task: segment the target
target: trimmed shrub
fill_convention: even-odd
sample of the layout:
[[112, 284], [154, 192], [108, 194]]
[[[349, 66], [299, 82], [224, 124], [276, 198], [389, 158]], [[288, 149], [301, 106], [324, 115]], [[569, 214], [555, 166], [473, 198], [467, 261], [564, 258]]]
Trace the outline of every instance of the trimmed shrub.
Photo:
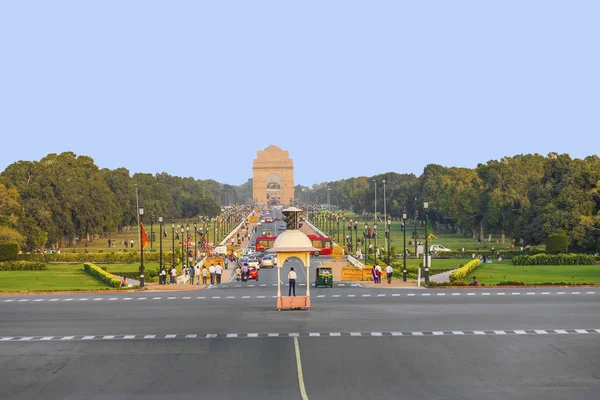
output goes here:
[[103, 270], [95, 264], [89, 263], [84, 263], [84, 270], [91, 275], [97, 278], [108, 285], [118, 289], [121, 285], [120, 280], [113, 275]]
[[512, 259], [513, 265], [525, 266], [532, 265], [593, 265], [595, 260], [595, 256], [582, 254], [567, 254], [549, 255], [544, 253], [531, 256], [519, 256]]
[[479, 259], [475, 259], [470, 261], [462, 267], [458, 269], [454, 272], [450, 274], [449, 278], [451, 283], [461, 281], [465, 279], [467, 275], [474, 271], [481, 264]]
[[17, 261], [5, 261], [0, 263], [0, 271], [15, 271], [36, 270], [45, 270], [49, 268], [43, 263], [39, 262]]
[[568, 238], [566, 234], [560, 233], [550, 234], [547, 239], [546, 244], [546, 252], [550, 254], [560, 254], [568, 252]]
[[19, 247], [18, 243], [14, 242], [6, 242], [4, 243], [0, 243], [0, 261], [8, 261], [17, 260], [18, 257]]
[[[112, 252], [108, 253], [92, 252], [85, 253], [83, 252], [68, 252], [45, 254], [24, 254], [18, 255], [18, 260], [54, 262], [64, 262], [81, 263], [85, 262], [98, 263], [105, 263], [109, 264], [116, 263], [135, 263], [140, 261], [140, 253], [136, 251], [130, 252]], [[160, 259], [160, 253], [151, 253], [144, 251], [144, 262], [158, 262]], [[171, 261], [172, 252], [163, 252], [163, 262]], [[175, 256], [176, 260], [181, 258], [181, 253], [176, 251]]]

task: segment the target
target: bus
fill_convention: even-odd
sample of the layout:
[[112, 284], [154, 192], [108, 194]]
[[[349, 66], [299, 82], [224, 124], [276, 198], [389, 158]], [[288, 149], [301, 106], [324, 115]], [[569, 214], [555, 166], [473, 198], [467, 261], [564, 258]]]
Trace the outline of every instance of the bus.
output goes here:
[[[332, 251], [332, 242], [330, 238], [322, 236], [314, 235], [307, 235], [311, 242], [312, 246], [320, 250], [310, 253], [314, 256], [325, 255], [331, 255]], [[256, 242], [255, 246], [257, 252], [261, 252], [273, 247], [273, 244], [276, 238], [275, 236], [261, 236], [256, 238]]]

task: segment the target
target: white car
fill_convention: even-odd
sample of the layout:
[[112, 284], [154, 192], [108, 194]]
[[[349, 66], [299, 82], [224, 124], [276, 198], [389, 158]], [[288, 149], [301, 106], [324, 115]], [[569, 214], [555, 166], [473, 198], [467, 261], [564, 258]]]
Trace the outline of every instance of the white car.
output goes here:
[[277, 263], [277, 260], [275, 255], [266, 255], [262, 257], [261, 262], [261, 266], [263, 267], [267, 267], [274, 268]]
[[260, 270], [260, 264], [257, 258], [253, 256], [247, 256], [247, 261], [246, 261], [249, 267], [256, 267], [258, 271], [259, 268]]
[[431, 253], [442, 252], [450, 252], [451, 250], [442, 245], [431, 245], [430, 247], [430, 251]]

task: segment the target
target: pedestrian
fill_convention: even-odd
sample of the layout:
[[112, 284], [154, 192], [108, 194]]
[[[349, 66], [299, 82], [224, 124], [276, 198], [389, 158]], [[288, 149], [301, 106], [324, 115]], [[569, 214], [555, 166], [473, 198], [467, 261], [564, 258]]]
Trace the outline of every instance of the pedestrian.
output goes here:
[[182, 266], [182, 271], [183, 283], [186, 283], [188, 279], [188, 276], [189, 272], [188, 268], [184, 263]]
[[216, 269], [216, 283], [219, 284], [221, 283], [221, 279], [223, 271], [223, 269], [221, 265], [219, 264], [218, 263], [215, 269]]
[[190, 285], [194, 285], [195, 269], [194, 267], [190, 266], [189, 271], [190, 281]]
[[134, 239], [130, 240], [130, 246], [133, 250], [134, 245], [134, 241], [133, 240]]
[[172, 266], [171, 271], [171, 276], [170, 283], [175, 284], [176, 282], [176, 277], [177, 271], [175, 266]]
[[377, 273], [375, 265], [373, 266], [371, 271], [374, 283], [377, 283]]
[[393, 273], [393, 269], [389, 264], [386, 268], [386, 271], [388, 284], [391, 284]]
[[108, 248], [111, 248], [111, 239], [108, 239]]
[[208, 272], [206, 266], [203, 266], [202, 271], [202, 282], [205, 286], [207, 284], [208, 278]]
[[243, 263], [245, 264], [242, 267], [242, 281], [245, 282], [248, 280], [248, 276], [249, 272], [248, 264], [247, 263]]
[[159, 284], [164, 285], [166, 284], [166, 271], [164, 266], [161, 268], [159, 280]]
[[474, 275], [473, 280], [469, 285], [470, 286], [478, 286], [478, 281], [476, 277]]
[[296, 296], [295, 291], [295, 290], [297, 275], [292, 266], [288, 274], [289, 287], [289, 291], [288, 296], [292, 296], [292, 292], [293, 292], [293, 296]]
[[228, 265], [229, 261], [227, 257], [224, 257], [224, 266], [226, 271], [228, 269]]
[[376, 265], [377, 283], [380, 284], [381, 282], [382, 271], [381, 266], [377, 265]]
[[216, 269], [214, 265], [215, 264], [211, 264], [210, 268], [209, 266], [210, 278], [210, 283], [213, 284], [215, 283], [215, 279]]
[[197, 263], [194, 268], [195, 269], [196, 283], [198, 286], [200, 283], [200, 267], [198, 263]]

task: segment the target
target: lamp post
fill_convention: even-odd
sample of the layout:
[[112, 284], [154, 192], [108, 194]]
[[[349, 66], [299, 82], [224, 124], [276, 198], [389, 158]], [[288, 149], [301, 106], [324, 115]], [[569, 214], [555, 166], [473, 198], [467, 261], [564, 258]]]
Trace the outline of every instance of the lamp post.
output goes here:
[[339, 225], [340, 220], [340, 216], [338, 215], [336, 216], [337, 234], [337, 239], [338, 245], [340, 242], [340, 228], [339, 230], [340, 224]]
[[159, 233], [160, 238], [159, 241], [159, 271], [162, 271], [163, 265], [162, 255], [163, 257], [162, 249], [163, 229], [163, 217], [159, 215], [158, 219], [160, 232]]
[[[347, 235], [344, 231], [344, 248], [346, 249], [347, 244], [347, 240], [346, 239]], [[345, 215], [342, 220], [343, 220], [343, 221], [342, 225], [345, 230], [346, 226], [346, 220]]]
[[[373, 230], [374, 246], [374, 257], [375, 257], [377, 250], [377, 224], [375, 221]], [[375, 258], [374, 259], [375, 261]]]
[[367, 263], [368, 255], [367, 241], [367, 237], [369, 237], [369, 245], [370, 243], [370, 235], [368, 231], [368, 225], [369, 224], [365, 223], [364, 230], [364, 235], [365, 253], [365, 264]]
[[355, 247], [358, 252], [358, 240], [359, 240], [357, 232], [358, 223], [358, 219], [355, 219], [354, 222], [354, 229], [355, 243]]
[[388, 216], [387, 223], [387, 265], [390, 265], [390, 253], [391, 235], [391, 229], [392, 221], [391, 216]]
[[189, 224], [186, 224], [186, 235], [185, 242], [186, 240], [185, 247], [186, 247], [185, 249], [186, 259], [189, 259], [188, 255], [189, 253], [189, 240], [190, 236], [189, 231], [190, 227]]
[[176, 265], [175, 264], [174, 243], [175, 233], [174, 234], [175, 228], [175, 224], [173, 223], [171, 224], [172, 232], [172, 266]]
[[150, 220], [151, 224], [151, 235], [150, 239], [151, 249], [153, 249], [153, 242], [154, 238], [153, 233], [153, 225], [155, 218], [155, 216], [152, 212]]
[[184, 246], [185, 240], [184, 238], [185, 230], [183, 225], [181, 225], [180, 230], [182, 242], [182, 250], [181, 257], [182, 267], [183, 269], [185, 259], [184, 252]]
[[414, 225], [414, 237], [415, 253], [415, 257], [418, 257], [417, 248], [417, 230], [418, 214], [418, 210], [415, 210]]
[[[140, 239], [140, 248], [141, 252], [140, 259], [141, 257], [140, 278], [140, 287], [143, 288], [144, 286], [144, 256], [143, 247], [143, 243]], [[139, 228], [141, 229], [142, 222], [142, 218], [144, 213], [144, 211], [143, 207], [140, 207], [139, 210], [140, 222], [140, 226]]]
[[423, 206], [425, 214], [425, 251], [424, 249], [425, 257], [425, 261], [424, 265], [425, 269], [425, 282], [429, 282], [429, 260], [428, 239], [428, 234], [427, 230], [428, 220], [428, 210], [429, 206], [428, 201], [424, 201]]
[[196, 262], [197, 254], [197, 222], [194, 222], [193, 226], [194, 228], [194, 263]]
[[404, 260], [403, 271], [403, 281], [405, 282], [407, 281], [407, 277], [406, 258], [407, 257], [406, 250], [406, 224], [407, 216], [406, 207], [404, 207], [402, 217], [403, 221], [404, 245], [403, 250], [404, 248], [403, 262]]

